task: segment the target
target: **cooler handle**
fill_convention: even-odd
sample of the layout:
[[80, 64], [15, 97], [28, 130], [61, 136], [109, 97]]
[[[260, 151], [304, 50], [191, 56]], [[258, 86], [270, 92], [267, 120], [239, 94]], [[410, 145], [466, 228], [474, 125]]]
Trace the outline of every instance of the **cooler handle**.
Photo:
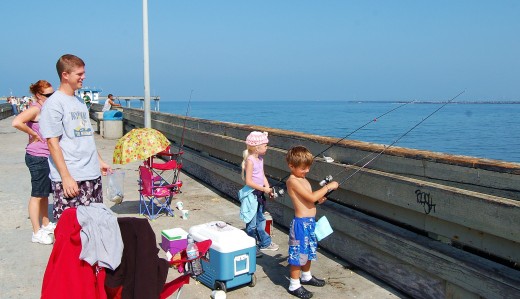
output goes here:
[[[235, 276], [250, 272], [249, 271], [249, 255], [247, 254], [242, 254], [244, 255], [236, 256], [234, 259], [234, 274]], [[237, 263], [245, 260], [246, 261], [246, 265], [245, 269], [238, 271], [237, 270]]]

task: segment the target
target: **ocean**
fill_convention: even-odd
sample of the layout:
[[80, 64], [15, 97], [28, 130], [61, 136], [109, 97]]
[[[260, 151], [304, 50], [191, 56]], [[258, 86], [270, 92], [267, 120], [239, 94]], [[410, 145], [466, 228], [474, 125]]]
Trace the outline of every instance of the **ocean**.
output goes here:
[[[520, 162], [520, 104], [468, 103], [449, 103], [436, 112], [444, 103], [412, 103], [408, 104], [387, 102], [298, 101], [271, 101], [255, 102], [223, 101], [191, 101], [188, 116], [212, 120], [258, 125], [331, 137], [339, 139], [351, 134], [348, 138], [356, 140], [388, 145], [397, 141], [393, 146], [396, 146], [459, 155], [500, 160], [510, 162]], [[162, 100], [160, 104], [160, 112], [186, 115], [188, 102]], [[395, 108], [397, 109], [380, 118], [376, 118]]]

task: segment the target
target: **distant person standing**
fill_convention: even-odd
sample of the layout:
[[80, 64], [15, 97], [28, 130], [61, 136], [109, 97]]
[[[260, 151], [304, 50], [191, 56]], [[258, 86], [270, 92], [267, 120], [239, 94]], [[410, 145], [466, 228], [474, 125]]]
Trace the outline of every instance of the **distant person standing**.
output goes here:
[[48, 162], [49, 150], [46, 141], [41, 134], [39, 122], [42, 105], [54, 92], [52, 85], [48, 82], [44, 80], [40, 80], [35, 83], [30, 85], [30, 91], [34, 96], [35, 101], [24, 111], [14, 118], [12, 122], [12, 126], [29, 135], [29, 139], [26, 148], [25, 162], [30, 171], [32, 188], [28, 208], [29, 216], [33, 229], [32, 242], [44, 244], [53, 244], [53, 238], [49, 235], [54, 232], [55, 224], [49, 221], [48, 212], [48, 198], [51, 191], [51, 181], [49, 177], [50, 170]]
[[8, 99], [8, 101], [11, 105], [13, 110], [13, 113], [15, 116], [18, 115], [18, 101], [14, 96], [10, 96]]
[[97, 151], [87, 108], [81, 101], [79, 97], [74, 96], [74, 91], [82, 87], [85, 76], [85, 64], [81, 58], [70, 54], [62, 55], [56, 65], [57, 70], [60, 80], [60, 87], [47, 101], [42, 109], [40, 123], [42, 136], [47, 138], [50, 155], [50, 175], [54, 198], [54, 205], [53, 214], [55, 218], [59, 219], [63, 211], [68, 208], [83, 205], [87, 206], [94, 202], [99, 203], [103, 202], [101, 175], [105, 175], [112, 168], [104, 162]]
[[105, 102], [102, 111], [104, 112], [109, 110], [113, 107], [121, 107], [121, 104], [115, 103], [113, 99], [113, 95], [111, 94], [109, 94], [106, 101]]
[[85, 92], [83, 96], [83, 100], [85, 104], [86, 105], [88, 110], [90, 110], [91, 104], [91, 99], [87, 92]]

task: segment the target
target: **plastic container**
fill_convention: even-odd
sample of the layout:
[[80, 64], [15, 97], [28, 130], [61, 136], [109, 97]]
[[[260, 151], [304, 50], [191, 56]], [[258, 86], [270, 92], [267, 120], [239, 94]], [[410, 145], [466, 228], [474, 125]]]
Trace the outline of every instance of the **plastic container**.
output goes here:
[[186, 249], [187, 245], [187, 237], [188, 233], [181, 228], [172, 228], [174, 229], [162, 230], [161, 233], [161, 239], [162, 237], [161, 247], [165, 252], [168, 251], [173, 255], [182, 250]]
[[109, 200], [117, 204], [123, 203], [124, 195], [124, 184], [125, 172], [119, 169], [111, 171], [113, 172], [107, 174], [108, 180], [107, 195]]
[[203, 284], [214, 290], [222, 290], [225, 292], [227, 289], [247, 284], [252, 287], [256, 284], [256, 277], [254, 274], [256, 270], [256, 243], [254, 238], [249, 237], [245, 232], [221, 221], [213, 221], [208, 223], [197, 225], [190, 228], [189, 232], [193, 237], [195, 241], [212, 240], [212, 244], [209, 250], [209, 255], [205, 258], [201, 258], [201, 262], [204, 273], [196, 278]]
[[199, 252], [197, 244], [194, 241], [191, 235], [188, 234], [187, 239], [187, 244], [186, 251], [187, 259], [190, 260], [189, 264], [189, 268], [192, 275], [197, 276], [201, 275], [202, 273], [202, 268], [201, 263], [199, 257]]
[[110, 110], [103, 112], [103, 120], [106, 121], [110, 121], [121, 120], [123, 119], [123, 115], [121, 111], [115, 110]]
[[272, 237], [272, 232], [273, 220], [271, 215], [264, 215], [265, 220], [266, 218], [266, 223], [265, 230], [268, 235]]
[[109, 139], [120, 139], [123, 135], [123, 113], [120, 111], [114, 110], [110, 110], [103, 113], [103, 123], [101, 133], [102, 137]]

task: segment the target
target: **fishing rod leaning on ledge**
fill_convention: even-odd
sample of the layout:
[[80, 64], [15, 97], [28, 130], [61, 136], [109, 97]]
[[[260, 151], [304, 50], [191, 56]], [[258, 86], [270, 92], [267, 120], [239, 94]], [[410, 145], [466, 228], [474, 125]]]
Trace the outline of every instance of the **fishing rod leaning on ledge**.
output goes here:
[[[172, 152], [171, 145], [166, 149], [168, 149], [168, 153], [159, 154], [162, 156], [167, 156], [169, 161], [167, 162], [174, 161], [175, 161], [176, 165], [174, 167], [182, 168], [182, 160], [181, 156], [185, 153], [183, 152], [184, 140], [184, 136], [186, 128], [186, 123], [189, 111], [190, 111], [192, 95], [193, 94], [193, 90], [191, 90], [191, 91], [188, 104], [185, 115], [182, 132], [181, 135], [181, 140], [179, 146], [178, 151], [175, 153]], [[179, 172], [175, 172], [173, 178], [173, 182], [176, 182], [178, 180]], [[151, 166], [151, 161], [150, 164]], [[165, 170], [164, 168], [163, 171]]]
[[[409, 104], [415, 102], [415, 100], [406, 102], [385, 112], [382, 114], [374, 118], [369, 121], [335, 142], [314, 156], [313, 159], [314, 160], [318, 157], [350, 136], [360, 130], [372, 123], [377, 122], [377, 120], [392, 112]], [[289, 173], [279, 181], [276, 185], [271, 187], [273, 191], [274, 198], [285, 195], [285, 191], [282, 187], [289, 176]], [[325, 179], [320, 182], [320, 185], [323, 186], [328, 182], [332, 181], [332, 176], [328, 175]], [[332, 162], [332, 159], [328, 159], [324, 156], [325, 161]]]
[[179, 148], [179, 153], [181, 153], [184, 145], [184, 136], [188, 114], [190, 112], [191, 108], [191, 101], [193, 92], [193, 88], [190, 93], [190, 95], [187, 107], [183, 124], [183, 128], [181, 136], [181, 140]]
[[[465, 92], [465, 90], [463, 90], [453, 98], [446, 102], [434, 111], [420, 121], [390, 144], [386, 146], [382, 150], [351, 174], [337, 184], [340, 186], [346, 182], [350, 179], [357, 173], [367, 166], [380, 156], [388, 149], [397, 143], [401, 139], [412, 131], [425, 121], [444, 107], [450, 103]], [[320, 185], [323, 186], [329, 182], [334, 178], [330, 175], [320, 182]], [[346, 171], [353, 166], [359, 162], [359, 161], [352, 165], [346, 165], [344, 169], [337, 174], [338, 175]], [[324, 195], [327, 197], [336, 190], [330, 190]], [[368, 157], [374, 155], [371, 153], [360, 160], [361, 161]]]

